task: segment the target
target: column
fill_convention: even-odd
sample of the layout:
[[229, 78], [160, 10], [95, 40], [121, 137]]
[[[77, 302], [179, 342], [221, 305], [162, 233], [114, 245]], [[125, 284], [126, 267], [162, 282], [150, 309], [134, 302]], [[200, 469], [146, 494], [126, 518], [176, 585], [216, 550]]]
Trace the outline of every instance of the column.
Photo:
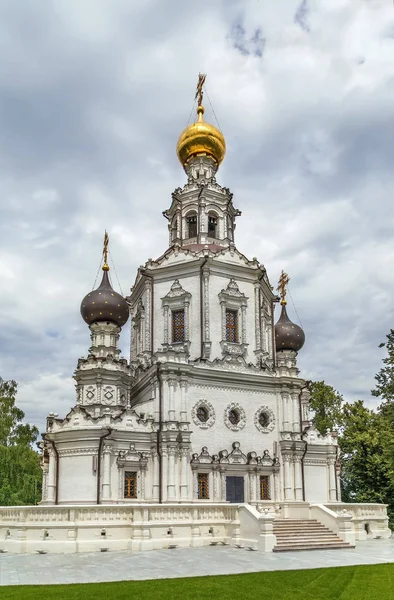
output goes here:
[[50, 447], [48, 451], [49, 455], [49, 465], [48, 474], [47, 497], [47, 502], [50, 504], [55, 504], [56, 496], [56, 460], [55, 451]]
[[187, 385], [187, 381], [185, 380], [181, 380], [180, 382], [181, 394], [181, 403], [180, 418], [181, 422], [186, 422], [187, 420], [187, 410], [186, 399]]
[[189, 490], [188, 482], [189, 478], [188, 470], [189, 466], [188, 464], [189, 448], [181, 448], [181, 466], [180, 489], [180, 498], [183, 502], [188, 500]]
[[273, 476], [274, 485], [273, 486], [273, 491], [271, 495], [271, 499], [277, 502], [281, 500], [279, 492], [279, 473], [276, 471], [274, 471]]
[[168, 344], [169, 342], [169, 307], [168, 305], [164, 305], [164, 344]]
[[159, 499], [159, 459], [157, 451], [153, 451], [152, 454], [152, 500], [158, 503]]
[[255, 303], [255, 337], [256, 351], [261, 350], [261, 330], [260, 307], [260, 291], [259, 284], [255, 283], [254, 289]]
[[241, 341], [244, 345], [247, 341], [246, 322], [246, 305], [242, 305], [241, 308], [242, 328], [242, 337]]
[[297, 455], [293, 457], [294, 465], [294, 479], [295, 499], [303, 501], [302, 478], [302, 473], [301, 456]]
[[290, 431], [289, 413], [290, 405], [290, 398], [288, 393], [284, 392], [283, 394], [282, 392], [283, 408], [283, 431]]
[[170, 421], [174, 421], [175, 419], [175, 403], [174, 396], [175, 380], [173, 379], [169, 379], [168, 381], [169, 393], [169, 406], [168, 417]]
[[292, 473], [291, 475], [290, 463], [291, 457], [288, 455], [283, 455], [284, 478], [284, 496], [285, 500], [293, 500], [294, 497], [293, 490]]
[[152, 280], [149, 279], [145, 284], [146, 297], [145, 306], [145, 340], [144, 349], [147, 351], [152, 351], [151, 344], [151, 308], [152, 308], [151, 304], [152, 284]]
[[293, 419], [292, 428], [293, 432], [301, 432], [300, 423], [299, 398], [297, 393], [293, 393], [292, 396], [292, 408], [293, 406], [292, 415], [292, 421]]
[[161, 450], [162, 454], [162, 500], [164, 503], [167, 499], [168, 493], [168, 488], [167, 484], [168, 480], [168, 452], [167, 448], [162, 448]]
[[336, 483], [335, 462], [336, 462], [335, 458], [331, 458], [328, 460], [329, 476], [329, 501], [333, 501], [333, 502], [337, 501], [336, 492]]
[[175, 457], [176, 451], [176, 447], [168, 447], [168, 472], [167, 495], [167, 501], [175, 501], [176, 499], [175, 471], [176, 465]]
[[103, 472], [102, 491], [102, 495], [101, 497], [102, 501], [109, 501], [111, 498], [111, 485], [110, 472], [111, 450], [111, 446], [104, 446], [103, 453]]

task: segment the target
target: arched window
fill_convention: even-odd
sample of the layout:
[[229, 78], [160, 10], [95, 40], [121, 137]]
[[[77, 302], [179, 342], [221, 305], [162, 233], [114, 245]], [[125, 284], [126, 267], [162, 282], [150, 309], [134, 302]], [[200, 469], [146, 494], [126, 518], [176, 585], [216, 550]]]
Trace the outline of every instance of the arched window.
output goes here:
[[195, 213], [191, 213], [186, 217], [187, 227], [187, 236], [188, 238], [192, 238], [197, 237], [197, 214]]
[[211, 212], [208, 216], [208, 237], [215, 238], [217, 237], [217, 224], [218, 220], [216, 215], [212, 213]]

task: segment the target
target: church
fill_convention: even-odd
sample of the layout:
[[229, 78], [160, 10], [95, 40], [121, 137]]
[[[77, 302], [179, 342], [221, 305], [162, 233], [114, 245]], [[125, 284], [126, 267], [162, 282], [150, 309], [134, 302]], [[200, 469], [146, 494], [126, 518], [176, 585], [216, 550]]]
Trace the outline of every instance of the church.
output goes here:
[[[241, 215], [228, 188], [220, 186], [216, 178], [227, 148], [221, 131], [204, 120], [203, 91], [204, 76], [200, 76], [196, 97], [198, 103], [196, 121], [181, 133], [175, 150], [186, 176], [184, 184], [173, 191], [169, 207], [163, 213], [168, 226], [169, 242], [162, 255], [139, 268], [130, 294], [126, 299], [113, 289], [107, 260], [109, 239], [105, 234], [101, 284], [83, 298], [80, 309], [91, 343], [86, 357], [79, 359], [74, 375], [76, 391], [75, 405], [63, 419], [50, 412], [42, 447], [43, 493], [38, 512], [47, 535], [42, 538], [47, 544], [52, 535], [58, 552], [70, 544], [75, 551], [98, 549], [102, 543], [111, 548], [107, 535], [110, 518], [127, 523], [129, 543], [113, 547], [138, 549], [164, 546], [177, 530], [176, 544], [191, 545], [211, 543], [213, 535], [222, 540], [263, 540], [261, 547], [270, 552], [281, 535], [280, 522], [287, 521], [297, 533], [297, 524], [312, 520], [340, 535], [336, 542], [352, 544], [358, 539], [389, 536], [385, 506], [341, 504], [338, 447], [335, 435], [320, 436], [310, 425], [308, 408], [309, 390], [297, 367], [297, 357], [305, 342], [304, 330], [289, 319], [286, 309], [287, 276], [283, 271], [275, 291], [261, 262], [244, 255], [236, 245], [236, 221]], [[97, 534], [87, 534], [76, 550], [75, 511], [97, 528]], [[130, 358], [122, 358], [118, 345], [120, 330], [130, 326]], [[56, 534], [59, 514], [74, 534]], [[123, 539], [119, 530], [114, 539]]]
[[[289, 320], [286, 310], [286, 276], [283, 272], [279, 286], [281, 315], [274, 325], [274, 311], [278, 301], [263, 264], [247, 257], [236, 247], [236, 221], [242, 213], [234, 206], [232, 193], [216, 181], [217, 171], [225, 155], [225, 141], [221, 131], [204, 121], [202, 87], [198, 97], [197, 121], [182, 132], [177, 145], [177, 154], [188, 181], [173, 192], [169, 208], [163, 214], [168, 223], [169, 245], [162, 255], [139, 268], [130, 296], [124, 299], [111, 288], [107, 258], [108, 236], [105, 240], [102, 284], [83, 299], [80, 312], [90, 331], [91, 345], [87, 358], [80, 359], [75, 373], [76, 405], [63, 420], [50, 415], [45, 436], [43, 504], [158, 502], [257, 502], [261, 500], [306, 500], [310, 502], [327, 502], [340, 500], [337, 464], [337, 446], [334, 438], [319, 439], [303, 434], [308, 424], [308, 389], [297, 368], [297, 355], [306, 340], [301, 328]], [[120, 357], [119, 332], [131, 322], [130, 362]]]

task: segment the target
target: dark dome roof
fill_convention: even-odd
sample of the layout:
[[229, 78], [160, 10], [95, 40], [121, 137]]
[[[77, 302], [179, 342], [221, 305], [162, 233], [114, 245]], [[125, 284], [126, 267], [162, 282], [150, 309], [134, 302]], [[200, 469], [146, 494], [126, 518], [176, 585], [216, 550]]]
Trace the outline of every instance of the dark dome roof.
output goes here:
[[89, 325], [95, 322], [106, 321], [112, 322], [121, 327], [126, 323], [129, 317], [129, 308], [127, 302], [121, 295], [114, 291], [110, 283], [108, 275], [108, 270], [104, 270], [102, 280], [100, 286], [95, 290], [86, 295], [81, 304], [81, 314], [83, 318]]
[[305, 340], [305, 334], [302, 328], [291, 321], [288, 317], [285, 305], [282, 305], [282, 309], [280, 317], [275, 326], [275, 336], [276, 350], [292, 350], [298, 352], [303, 347]]

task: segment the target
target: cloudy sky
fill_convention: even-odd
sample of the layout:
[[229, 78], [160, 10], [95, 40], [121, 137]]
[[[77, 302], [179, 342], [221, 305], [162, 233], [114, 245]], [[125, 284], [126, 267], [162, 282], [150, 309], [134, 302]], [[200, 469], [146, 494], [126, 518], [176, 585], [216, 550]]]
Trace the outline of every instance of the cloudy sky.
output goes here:
[[[392, 0], [203, 0], [63, 0], [18, 2], [3, 0], [0, 5], [0, 377], [19, 381], [18, 402], [29, 420], [42, 426], [48, 410], [64, 414], [75, 402], [72, 376], [78, 357], [88, 353], [89, 333], [78, 312], [81, 299], [93, 286], [99, 262], [104, 228], [109, 231], [113, 257], [124, 294], [128, 292], [138, 266], [167, 248], [167, 224], [161, 212], [169, 206], [171, 192], [186, 181], [175, 154], [175, 144], [191, 113], [198, 71], [208, 73], [206, 88], [227, 143], [227, 155], [218, 175], [219, 182], [233, 190], [235, 206], [244, 212], [237, 222], [237, 248], [264, 263], [275, 286], [282, 267], [291, 275], [291, 294], [308, 339], [298, 361], [306, 378], [327, 380], [350, 400], [361, 398], [374, 405], [370, 392], [383, 355], [378, 346], [394, 323], [394, 278], [391, 271], [394, 252], [394, 9]], [[122, 336], [123, 353], [128, 356], [128, 330]], [[206, 119], [215, 123], [208, 101]], [[289, 314], [297, 320], [291, 301]]]

